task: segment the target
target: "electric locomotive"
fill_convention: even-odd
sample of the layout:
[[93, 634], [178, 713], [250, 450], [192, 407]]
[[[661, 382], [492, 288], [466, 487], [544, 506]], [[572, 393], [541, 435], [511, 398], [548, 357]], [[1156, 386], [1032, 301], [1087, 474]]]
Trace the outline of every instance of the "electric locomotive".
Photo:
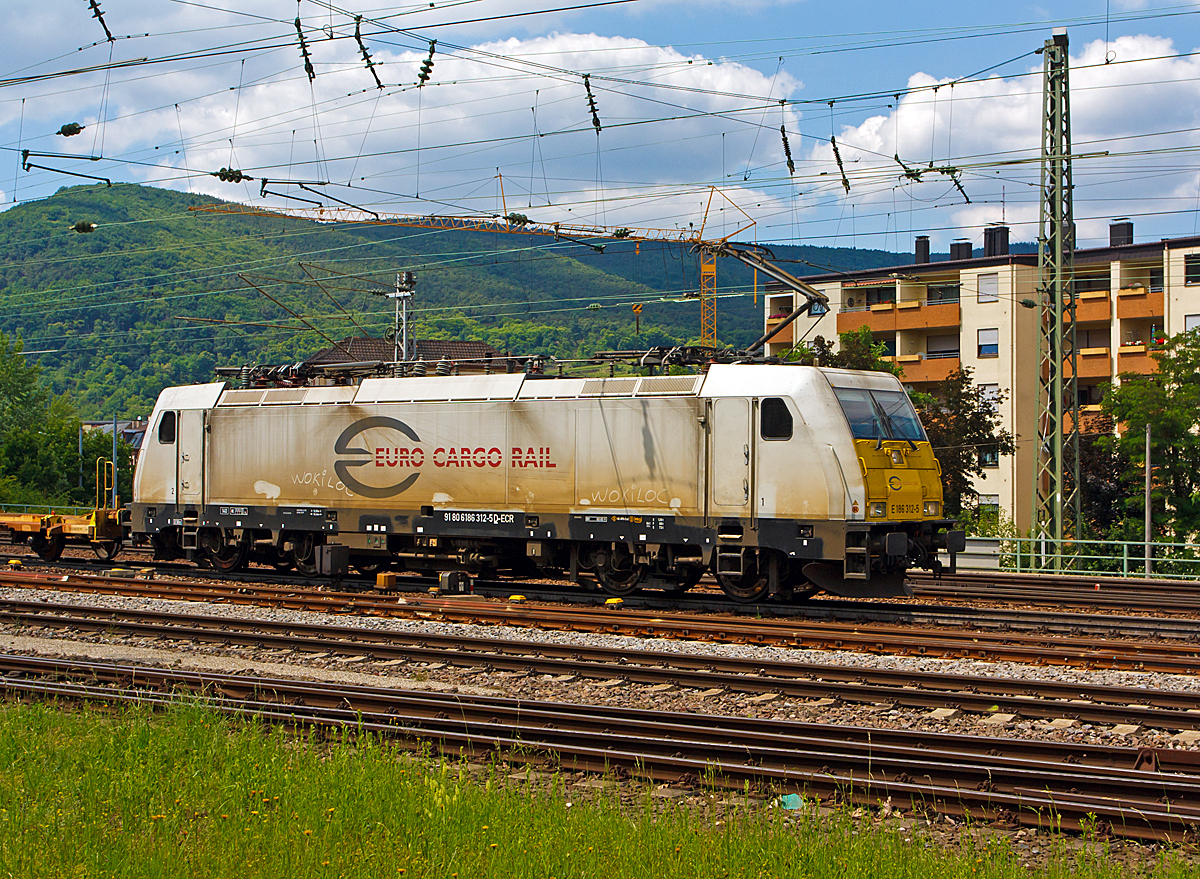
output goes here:
[[135, 475], [129, 527], [163, 558], [199, 558], [226, 572], [255, 560], [294, 566], [306, 574], [338, 574], [351, 564], [362, 570], [457, 571], [490, 575], [555, 571], [621, 596], [645, 587], [684, 591], [710, 571], [726, 593], [739, 602], [805, 597], [823, 589], [842, 596], [879, 597], [904, 594], [908, 567], [939, 568], [938, 549], [960, 550], [963, 537], [943, 515], [940, 471], [927, 437], [900, 383], [891, 375], [782, 364], [714, 364], [704, 374], [565, 379], [523, 374], [368, 378], [353, 386], [234, 389], [222, 382], [164, 389], [154, 409]]

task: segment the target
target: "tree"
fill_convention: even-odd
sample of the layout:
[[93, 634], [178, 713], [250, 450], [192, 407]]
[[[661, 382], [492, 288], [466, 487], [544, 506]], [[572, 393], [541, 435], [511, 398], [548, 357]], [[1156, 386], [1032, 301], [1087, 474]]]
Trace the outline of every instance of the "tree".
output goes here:
[[1088, 432], [1080, 435], [1080, 471], [1082, 494], [1082, 512], [1085, 529], [1088, 536], [1116, 539], [1123, 539], [1122, 533], [1125, 516], [1125, 498], [1129, 492], [1128, 479], [1131, 463], [1121, 448], [1112, 419], [1102, 414], [1091, 421]]
[[796, 361], [805, 365], [884, 372], [897, 376], [901, 376], [901, 370], [896, 364], [888, 360], [885, 346], [875, 341], [869, 328], [864, 326], [857, 330], [840, 334], [836, 350], [833, 343], [818, 335], [809, 344], [793, 349], [792, 355]]
[[0, 330], [0, 437], [19, 429], [29, 427], [41, 421], [44, 415], [47, 402], [47, 394], [39, 385], [40, 369], [36, 362], [23, 353], [23, 344], [20, 338], [12, 339]]
[[[111, 458], [111, 433], [92, 431], [83, 436], [83, 455], [79, 453], [81, 421], [71, 400], [65, 396], [53, 396], [40, 385], [41, 369], [23, 354], [21, 340], [11, 340], [0, 332], [0, 503], [90, 505], [95, 499], [95, 462], [98, 457]], [[124, 442], [118, 452], [120, 490], [127, 492], [132, 480], [130, 448]]]
[[956, 517], [968, 510], [970, 498], [974, 497], [973, 479], [986, 476], [982, 462], [984, 453], [999, 456], [1014, 454], [1015, 445], [1012, 435], [998, 423], [999, 418], [998, 405], [1005, 397], [973, 383], [971, 367], [963, 367], [952, 373], [938, 385], [932, 394], [919, 396], [922, 421], [942, 470], [943, 500], [947, 517]]
[[1151, 353], [1158, 366], [1157, 372], [1149, 375], [1122, 374], [1120, 385], [1110, 387], [1103, 400], [1104, 411], [1121, 426], [1115, 443], [1127, 462], [1125, 473], [1126, 488], [1122, 507], [1128, 527], [1144, 515], [1143, 484], [1145, 460], [1145, 431], [1147, 422], [1151, 425], [1153, 478], [1153, 531], [1176, 542], [1188, 542], [1200, 529], [1200, 331], [1194, 330], [1172, 336]]

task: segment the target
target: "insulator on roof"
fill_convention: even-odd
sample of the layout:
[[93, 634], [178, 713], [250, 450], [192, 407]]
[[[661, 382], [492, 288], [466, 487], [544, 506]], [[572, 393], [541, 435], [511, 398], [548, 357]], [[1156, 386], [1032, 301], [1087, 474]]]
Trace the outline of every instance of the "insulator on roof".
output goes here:
[[436, 374], [440, 376], [446, 376], [450, 375], [452, 369], [452, 365], [449, 359], [445, 356], [443, 356], [436, 366]]

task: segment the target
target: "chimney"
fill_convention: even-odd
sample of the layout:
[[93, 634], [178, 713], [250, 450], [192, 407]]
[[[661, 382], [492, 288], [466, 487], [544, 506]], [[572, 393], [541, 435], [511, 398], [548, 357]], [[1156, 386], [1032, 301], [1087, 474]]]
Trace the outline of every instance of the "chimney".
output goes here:
[[1008, 255], [1009, 251], [1009, 228], [1005, 225], [990, 225], [984, 228], [984, 257], [990, 257]]
[[972, 258], [972, 242], [968, 239], [959, 239], [951, 242], [950, 249], [950, 260], [963, 260]]
[[930, 243], [929, 236], [925, 235], [918, 235], [915, 240], [915, 257], [914, 262], [917, 264], [925, 264], [930, 262]]
[[1120, 218], [1113, 221], [1110, 225], [1110, 246], [1115, 247], [1133, 244], [1133, 223], [1127, 218]]

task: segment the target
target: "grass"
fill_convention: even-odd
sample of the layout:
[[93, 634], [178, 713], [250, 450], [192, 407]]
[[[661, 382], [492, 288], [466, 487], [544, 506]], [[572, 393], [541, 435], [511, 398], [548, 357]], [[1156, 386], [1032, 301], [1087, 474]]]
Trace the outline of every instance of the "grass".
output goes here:
[[[372, 737], [341, 736], [331, 741], [230, 721], [197, 705], [184, 705], [159, 715], [140, 709], [69, 710], [43, 705], [0, 706], [0, 875], [18, 877], [367, 877], [418, 879], [637, 877], [695, 879], [702, 877], [753, 877], [967, 879], [1032, 875], [1005, 841], [966, 841], [946, 850], [903, 830], [873, 827], [839, 811], [820, 819], [813, 813], [751, 807], [723, 812], [719, 822], [695, 809], [664, 804], [650, 797], [590, 796], [586, 801], [556, 778], [549, 784], [513, 781], [499, 764], [473, 776], [454, 763], [418, 757]], [[1124, 873], [1100, 844], [1062, 849], [1037, 874], [1050, 876], [1115, 877]], [[1189, 876], [1189, 867], [1169, 853], [1140, 869], [1149, 876]]]

